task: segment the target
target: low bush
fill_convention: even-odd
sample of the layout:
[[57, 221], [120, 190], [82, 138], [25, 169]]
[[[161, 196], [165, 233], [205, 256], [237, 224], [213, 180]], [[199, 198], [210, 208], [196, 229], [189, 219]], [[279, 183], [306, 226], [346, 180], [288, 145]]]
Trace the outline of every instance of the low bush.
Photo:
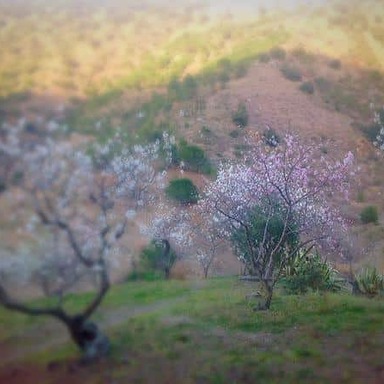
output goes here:
[[187, 170], [206, 174], [210, 174], [213, 172], [213, 168], [210, 162], [203, 149], [198, 146], [188, 144], [186, 141], [182, 140], [177, 147], [174, 148], [173, 153], [173, 161], [174, 165], [179, 165], [183, 162], [183, 167]]
[[376, 296], [379, 294], [383, 293], [384, 289], [384, 276], [378, 272], [375, 267], [366, 267], [357, 275], [356, 279], [361, 293], [368, 296]]
[[128, 276], [127, 280], [132, 281], [142, 280], [147, 281], [152, 281], [164, 278], [167, 279], [170, 277], [170, 272], [174, 265], [177, 259], [177, 255], [171, 248], [169, 252], [165, 252], [164, 246], [161, 242], [153, 240], [144, 248], [142, 250], [140, 254], [138, 263], [133, 266], [132, 270]]
[[284, 64], [281, 68], [281, 72], [286, 79], [297, 82], [302, 80], [302, 74], [299, 68], [296, 67], [288, 64]]
[[360, 214], [360, 220], [361, 220], [363, 224], [374, 223], [374, 224], [378, 224], [378, 210], [376, 206], [370, 205], [369, 205], [362, 210]]
[[336, 281], [337, 272], [327, 261], [323, 260], [319, 254], [317, 253], [308, 255], [302, 254], [298, 254], [287, 266], [284, 271], [284, 276], [283, 280], [285, 289], [289, 294], [304, 294], [310, 291], [320, 291], [318, 292], [331, 291], [333, 292], [341, 290], [341, 285]]
[[241, 102], [238, 106], [236, 112], [235, 110], [232, 114], [232, 121], [239, 127], [246, 127], [248, 124], [248, 120], [249, 118], [247, 109], [245, 103]]
[[265, 143], [266, 144], [271, 147], [275, 147], [279, 144], [281, 139], [280, 138], [277, 132], [272, 128], [267, 128], [263, 133], [263, 139]]
[[301, 84], [299, 88], [302, 92], [309, 94], [313, 94], [315, 90], [314, 86], [312, 82], [306, 81]]
[[197, 188], [190, 179], [186, 178], [171, 180], [168, 186], [165, 191], [167, 197], [179, 203], [184, 205], [197, 203], [199, 197], [199, 193]]

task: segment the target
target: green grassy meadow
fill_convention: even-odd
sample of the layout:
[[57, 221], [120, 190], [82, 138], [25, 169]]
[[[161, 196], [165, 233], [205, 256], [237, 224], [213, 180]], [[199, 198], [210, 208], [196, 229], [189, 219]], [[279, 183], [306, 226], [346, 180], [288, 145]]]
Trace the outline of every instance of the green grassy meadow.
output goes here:
[[[255, 312], [246, 296], [254, 287], [249, 283], [240, 282], [235, 278], [216, 278], [205, 281], [174, 281], [132, 282], [113, 287], [95, 318], [112, 339], [112, 355], [96, 365], [77, 367], [79, 374], [74, 377], [75, 383], [80, 377], [83, 383], [125, 382], [194, 383], [366, 383], [379, 383], [384, 374], [382, 356], [384, 302], [380, 299], [370, 299], [352, 296], [348, 293], [338, 294], [310, 294], [302, 296], [288, 296], [278, 289], [270, 311]], [[17, 363], [40, 369], [45, 380], [52, 383], [65, 373], [65, 365], [79, 354], [66, 338], [61, 343], [20, 355]], [[31, 333], [44, 344], [45, 327], [49, 328], [50, 319], [36, 319], [31, 322], [27, 318], [0, 310], [0, 345], [13, 341], [13, 348], [17, 349], [19, 343], [25, 343]], [[90, 297], [86, 294], [69, 297], [67, 305], [75, 311]], [[45, 372], [45, 366], [57, 366], [56, 370]]]

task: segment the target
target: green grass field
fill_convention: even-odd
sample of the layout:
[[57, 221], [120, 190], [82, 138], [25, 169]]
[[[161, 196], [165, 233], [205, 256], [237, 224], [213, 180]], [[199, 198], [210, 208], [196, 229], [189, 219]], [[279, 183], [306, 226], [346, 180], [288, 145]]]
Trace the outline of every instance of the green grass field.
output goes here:
[[[281, 292], [277, 292], [270, 311], [254, 312], [251, 305], [245, 297], [254, 287], [249, 283], [240, 282], [235, 278], [218, 278], [205, 281], [178, 281], [130, 282], [113, 288], [96, 316], [96, 320], [110, 336], [113, 346], [111, 356], [99, 364], [79, 368], [82, 383], [104, 383], [100, 376], [116, 383], [138, 382], [145, 383], [313, 383], [378, 383], [383, 379], [384, 369], [382, 357], [384, 301], [377, 299], [369, 299], [343, 294], [310, 294], [303, 296], [286, 296]], [[0, 346], [11, 345], [16, 349], [33, 337], [29, 333], [34, 332], [34, 340], [40, 337], [44, 345], [45, 327], [49, 328], [50, 319], [36, 319], [31, 322], [24, 317], [0, 310]], [[68, 340], [62, 342], [22, 354], [14, 365], [31, 364], [37, 369], [55, 361], [60, 366], [78, 357], [78, 353]], [[86, 294], [70, 297], [68, 304], [74, 311], [90, 297]], [[47, 382], [52, 382], [65, 373], [59, 368], [51, 374], [45, 373]]]

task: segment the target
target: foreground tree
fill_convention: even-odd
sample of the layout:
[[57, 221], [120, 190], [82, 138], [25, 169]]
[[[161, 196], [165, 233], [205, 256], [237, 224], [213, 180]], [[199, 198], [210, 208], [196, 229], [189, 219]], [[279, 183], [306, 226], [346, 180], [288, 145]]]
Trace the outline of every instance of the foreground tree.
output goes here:
[[274, 288], [288, 262], [299, 252], [308, 252], [314, 247], [324, 247], [332, 244], [332, 235], [336, 226], [344, 222], [330, 202], [330, 196], [339, 193], [346, 198], [349, 184], [349, 177], [354, 156], [349, 152], [342, 161], [331, 161], [321, 154], [316, 145], [303, 145], [296, 136], [286, 135], [282, 144], [275, 148], [271, 148], [259, 143], [254, 146], [243, 163], [227, 165], [220, 170], [216, 181], [207, 187], [204, 198], [199, 202], [200, 212], [206, 217], [206, 221], [219, 232], [220, 236], [230, 241], [237, 257], [245, 265], [247, 272], [260, 282], [264, 301], [260, 304], [259, 309], [269, 309], [271, 302]]
[[[157, 158], [157, 146], [136, 147], [132, 150], [141, 156], [130, 156], [131, 152], [126, 150], [106, 161], [104, 156], [110, 149], [96, 145], [92, 158], [68, 143], [56, 143], [49, 139], [39, 141], [25, 150], [22, 131], [20, 131], [20, 139], [11, 141], [4, 138], [0, 149], [13, 157], [19, 171], [23, 173], [22, 181], [18, 188], [22, 195], [23, 216], [20, 220], [28, 219], [27, 228], [35, 242], [35, 257], [29, 256], [21, 261], [28, 271], [29, 282], [39, 283], [45, 294], [56, 298], [54, 307], [37, 307], [17, 301], [6, 288], [7, 259], [0, 259], [0, 305], [8, 309], [34, 316], [51, 316], [62, 322], [67, 328], [72, 339], [90, 360], [108, 353], [109, 343], [107, 338], [90, 319], [103, 300], [110, 286], [109, 272], [113, 263], [117, 263], [116, 250], [117, 243], [126, 231], [129, 219], [133, 217], [138, 206], [144, 205], [151, 185], [158, 180], [153, 163]], [[93, 299], [81, 310], [74, 314], [69, 313], [65, 308], [64, 302], [65, 294], [76, 289], [81, 284], [88, 286], [91, 282], [96, 287]], [[14, 138], [14, 131], [9, 137]], [[12, 199], [11, 190], [8, 198]]]

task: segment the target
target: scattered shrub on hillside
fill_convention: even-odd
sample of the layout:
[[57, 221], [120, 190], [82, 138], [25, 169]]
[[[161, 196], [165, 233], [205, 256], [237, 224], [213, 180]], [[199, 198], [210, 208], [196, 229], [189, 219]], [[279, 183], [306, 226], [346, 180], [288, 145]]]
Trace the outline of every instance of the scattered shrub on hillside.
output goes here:
[[315, 90], [313, 83], [309, 81], [306, 81], [301, 84], [299, 88], [302, 92], [309, 94], [313, 94]]
[[286, 56], [286, 52], [283, 48], [279, 47], [275, 47], [270, 50], [269, 53], [270, 58], [277, 60], [284, 60]]
[[326, 92], [330, 90], [332, 86], [331, 82], [323, 77], [318, 77], [315, 79], [315, 83], [318, 90], [322, 92]]
[[315, 61], [315, 57], [314, 54], [311, 53], [300, 47], [298, 48], [297, 48], [292, 51], [292, 55], [297, 59], [303, 63], [308, 64], [312, 63]]
[[269, 127], [263, 132], [263, 139], [265, 143], [266, 144], [271, 147], [275, 147], [279, 144], [281, 140], [278, 134], [273, 128]]
[[362, 133], [367, 139], [373, 143], [376, 139], [379, 134], [380, 130], [380, 126], [374, 123], [373, 124], [367, 125], [362, 125], [359, 127]]
[[379, 220], [378, 214], [378, 210], [376, 206], [371, 205], [364, 208], [363, 209], [360, 214], [360, 220], [365, 224], [371, 223], [378, 224], [378, 218]]
[[241, 132], [237, 129], [236, 130], [232, 130], [229, 134], [229, 136], [233, 138], [237, 138], [239, 137]]
[[173, 147], [173, 159], [172, 161], [174, 165], [182, 165], [185, 170], [207, 174], [211, 174], [213, 172], [213, 168], [210, 161], [206, 155], [203, 149], [198, 146], [188, 144], [185, 140], [181, 140], [178, 146]]
[[334, 59], [330, 60], [328, 64], [330, 68], [337, 70], [341, 68], [341, 61], [337, 59]]
[[375, 296], [384, 292], [384, 276], [378, 272], [378, 270], [374, 267], [366, 267], [356, 277], [359, 288], [361, 293], [368, 296]]
[[238, 105], [237, 110], [232, 113], [232, 121], [239, 127], [246, 127], [248, 124], [248, 120], [249, 118], [247, 109], [245, 103], [241, 102]]
[[378, 148], [384, 152], [384, 107], [376, 111], [372, 105], [371, 108], [373, 111], [373, 122], [368, 125], [362, 125], [359, 127], [362, 132], [366, 137], [369, 140]]
[[288, 294], [303, 294], [309, 291], [339, 291], [341, 288], [340, 284], [336, 281], [337, 272], [327, 261], [323, 260], [318, 253], [312, 254], [298, 254], [286, 268], [283, 272], [284, 276], [284, 285]]
[[284, 64], [281, 68], [281, 72], [286, 79], [293, 81], [297, 81], [297, 82], [302, 80], [302, 74], [299, 68], [289, 64]]
[[168, 85], [168, 97], [171, 101], [175, 101], [179, 100], [183, 101], [192, 99], [196, 95], [198, 87], [198, 83], [196, 79], [192, 75], [188, 75], [181, 81], [176, 78], [171, 79]]
[[165, 191], [167, 197], [184, 205], [189, 204], [196, 204], [199, 198], [199, 193], [197, 188], [190, 179], [186, 178], [171, 180]]

